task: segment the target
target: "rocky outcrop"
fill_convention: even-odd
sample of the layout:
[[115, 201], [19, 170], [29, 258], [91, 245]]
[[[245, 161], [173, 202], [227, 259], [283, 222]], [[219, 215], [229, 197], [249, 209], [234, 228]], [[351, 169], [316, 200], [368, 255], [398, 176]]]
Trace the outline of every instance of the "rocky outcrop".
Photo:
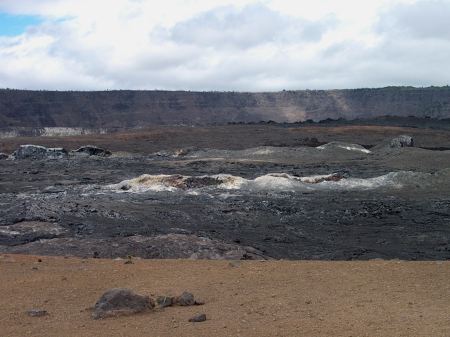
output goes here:
[[171, 151], [165, 150], [161, 150], [153, 154], [153, 156], [158, 157], [171, 157], [176, 158], [185, 156], [194, 151], [199, 149], [193, 147], [190, 147], [186, 148], [181, 148]]
[[389, 146], [392, 148], [413, 147], [414, 147], [414, 141], [412, 137], [407, 135], [401, 135], [401, 136], [394, 138], [390, 141]]
[[270, 259], [255, 248], [233, 244], [193, 235], [177, 234], [168, 234], [148, 237], [138, 235], [122, 238], [95, 239], [93, 238], [58, 238], [47, 240], [42, 240], [14, 247], [0, 246], [0, 252], [37, 254], [44, 255], [71, 255], [83, 257], [115, 258], [120, 257], [133, 256], [145, 258], [160, 258], [158, 259], [170, 258], [174, 259], [179, 258], [223, 260], [241, 260]]
[[162, 189], [166, 188], [169, 189], [173, 188], [180, 189], [200, 188], [210, 186], [216, 186], [224, 183], [226, 179], [225, 178], [202, 176], [197, 177], [193, 176], [176, 175], [143, 175], [139, 177], [121, 182], [118, 184], [109, 186], [113, 189], [116, 189], [124, 191], [129, 191], [144, 190], [146, 187], [151, 188], [155, 186], [161, 186]]
[[407, 147], [414, 147], [414, 141], [412, 137], [407, 135], [400, 135], [400, 136], [390, 139], [386, 140], [379, 144], [374, 147], [373, 146], [373, 151], [380, 151], [384, 152], [385, 151], [390, 152], [396, 149], [399, 149]]
[[45, 222], [31, 221], [33, 222], [22, 222], [7, 226], [0, 226], [0, 245], [4, 245], [13, 246], [35, 241], [41, 239], [49, 239], [56, 238], [62, 236], [66, 232], [64, 228], [56, 224]]
[[171, 306], [187, 306], [202, 305], [205, 303], [203, 302], [195, 299], [193, 294], [185, 291], [179, 296], [172, 297], [170, 296], [158, 296], [156, 300], [157, 305], [161, 308], [163, 308]]
[[51, 159], [60, 159], [67, 158], [68, 153], [65, 149], [61, 148], [47, 148], [42, 146], [36, 145], [21, 145], [12, 155], [14, 159], [30, 159], [34, 160]]
[[[43, 146], [35, 145], [22, 145], [13, 153], [12, 157], [15, 159], [30, 159], [34, 160], [53, 159], [60, 159], [67, 158], [69, 154], [64, 148], [48, 148]], [[88, 157], [90, 156], [107, 157], [111, 156], [112, 153], [108, 150], [90, 145], [86, 145], [88, 146], [83, 146], [71, 152], [70, 154], [76, 156], [83, 156]], [[9, 157], [5, 153], [6, 158], [1, 158], [4, 154], [0, 154], [0, 159], [4, 159]]]
[[73, 154], [83, 156], [92, 156], [107, 157], [111, 155], [111, 152], [105, 149], [90, 145], [86, 145], [88, 146], [83, 146], [79, 148], [76, 150], [72, 151]]
[[195, 303], [194, 295], [191, 293], [187, 292], [183, 292], [180, 296], [174, 298], [172, 302], [176, 305], [185, 306], [190, 306], [195, 305], [196, 301]]
[[129, 289], [119, 288], [115, 288], [107, 291], [103, 294], [95, 304], [94, 309], [92, 314], [92, 318], [97, 319], [101, 319], [110, 317], [114, 317], [139, 313], [150, 310], [154, 308], [154, 301], [147, 296], [143, 296], [135, 293]]

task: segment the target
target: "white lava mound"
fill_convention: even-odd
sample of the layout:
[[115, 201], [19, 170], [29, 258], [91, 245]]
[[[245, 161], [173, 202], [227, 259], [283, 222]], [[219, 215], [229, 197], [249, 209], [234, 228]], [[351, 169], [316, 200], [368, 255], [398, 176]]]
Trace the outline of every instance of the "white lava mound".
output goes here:
[[336, 142], [331, 142], [317, 147], [317, 149], [322, 150], [332, 150], [341, 149], [349, 151], [359, 152], [369, 154], [367, 153], [371, 153], [371, 151], [358, 144], [347, 143], [343, 142], [339, 142], [335, 141]]
[[281, 192], [291, 192], [333, 190], [368, 190], [382, 188], [391, 188], [398, 189], [406, 186], [413, 187], [440, 185], [450, 178], [450, 170], [444, 170], [434, 173], [427, 173], [407, 171], [392, 172], [380, 176], [368, 178], [347, 178], [340, 174], [335, 173], [327, 175], [305, 176], [306, 177], [295, 176], [285, 173], [272, 173], [260, 176], [253, 179], [247, 179], [236, 176], [223, 174], [219, 175], [192, 176], [174, 175], [144, 175], [115, 184], [106, 186], [108, 190], [118, 192], [142, 193], [152, 191], [156, 192], [167, 191], [171, 192], [186, 191], [236, 190], [254, 192], [268, 192], [272, 191]]

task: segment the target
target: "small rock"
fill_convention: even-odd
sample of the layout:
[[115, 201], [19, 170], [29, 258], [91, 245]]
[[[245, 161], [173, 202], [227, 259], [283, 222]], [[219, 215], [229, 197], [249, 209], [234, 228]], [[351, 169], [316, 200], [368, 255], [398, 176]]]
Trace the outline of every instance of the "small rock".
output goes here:
[[97, 319], [140, 313], [154, 308], [154, 301], [147, 296], [138, 295], [129, 289], [119, 288], [111, 289], [105, 292], [95, 304], [92, 318]]
[[173, 299], [172, 297], [164, 296], [158, 296], [156, 300], [156, 302], [160, 308], [163, 308], [171, 306], [174, 304]]
[[9, 155], [8, 155], [4, 153], [0, 153], [0, 160], [5, 160], [9, 158]]
[[206, 321], [206, 315], [204, 314], [198, 314], [189, 319], [189, 322], [202, 322]]
[[181, 295], [176, 297], [162, 296], [158, 296], [156, 300], [156, 302], [160, 308], [177, 305], [182, 306], [203, 305], [205, 304], [205, 302], [201, 300], [196, 300], [192, 294], [187, 292], [185, 292]]
[[179, 305], [182, 306], [190, 306], [195, 305], [195, 301], [194, 296], [192, 293], [187, 292], [183, 292], [180, 296], [176, 297], [174, 302]]
[[48, 315], [48, 314], [46, 310], [38, 309], [31, 309], [26, 312], [28, 316], [33, 317], [42, 317]]

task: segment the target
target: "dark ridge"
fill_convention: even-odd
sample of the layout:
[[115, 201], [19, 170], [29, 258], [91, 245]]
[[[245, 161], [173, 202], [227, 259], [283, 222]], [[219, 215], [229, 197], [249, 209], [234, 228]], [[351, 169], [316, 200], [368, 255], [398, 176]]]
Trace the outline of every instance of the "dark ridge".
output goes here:
[[420, 147], [423, 149], [434, 151], [449, 151], [450, 149], [450, 147]]
[[373, 89], [312, 90], [254, 93], [244, 92], [201, 92], [179, 91], [132, 91], [128, 90], [83, 92], [77, 91], [35, 91], [4, 89], [0, 90], [0, 128], [11, 127], [50, 127], [131, 128], [155, 125], [205, 125], [247, 122], [271, 121], [279, 123], [285, 122], [314, 121], [351, 120], [355, 119], [368, 120], [383, 116], [440, 119], [450, 118], [450, 86], [421, 88], [407, 87], [390, 87]]

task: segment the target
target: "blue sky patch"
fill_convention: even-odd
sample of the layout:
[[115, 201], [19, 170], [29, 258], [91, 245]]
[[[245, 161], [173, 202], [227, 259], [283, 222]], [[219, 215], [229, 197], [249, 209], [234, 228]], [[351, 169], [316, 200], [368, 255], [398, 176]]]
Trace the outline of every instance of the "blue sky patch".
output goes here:
[[13, 15], [1, 12], [0, 13], [0, 36], [13, 36], [22, 34], [27, 28], [27, 27], [40, 24], [43, 20], [38, 16]]

